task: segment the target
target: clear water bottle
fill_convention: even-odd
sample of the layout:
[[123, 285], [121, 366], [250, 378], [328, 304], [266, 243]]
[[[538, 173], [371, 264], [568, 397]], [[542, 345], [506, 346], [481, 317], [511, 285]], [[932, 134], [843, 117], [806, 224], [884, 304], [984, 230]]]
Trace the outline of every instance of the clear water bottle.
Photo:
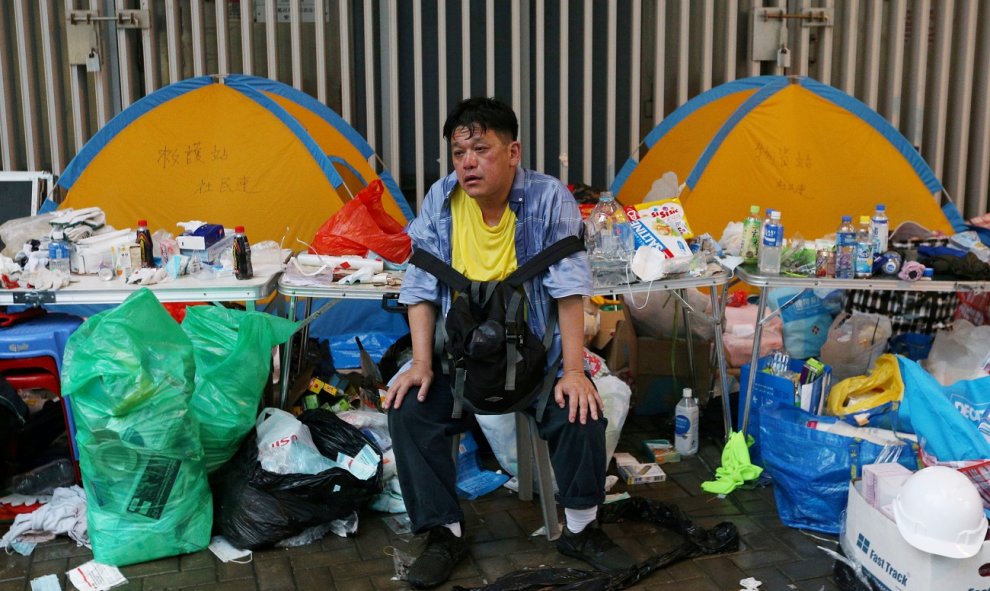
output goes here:
[[780, 221], [781, 217], [781, 212], [777, 211], [773, 211], [770, 222], [765, 227], [759, 257], [759, 269], [761, 274], [779, 274], [781, 265], [781, 254], [783, 243], [783, 233], [784, 229]]
[[675, 450], [683, 456], [690, 456], [697, 453], [699, 444], [698, 438], [699, 407], [694, 399], [690, 388], [683, 388], [682, 398], [675, 407]]
[[868, 278], [872, 276], [874, 246], [871, 225], [871, 220], [869, 216], [860, 216], [860, 221], [856, 236], [856, 246], [854, 264], [855, 277], [860, 278]]
[[836, 232], [835, 278], [840, 279], [852, 279], [854, 276], [854, 265], [856, 245], [856, 231], [853, 226], [851, 216], [842, 216], [842, 221]]
[[632, 228], [622, 208], [615, 200], [612, 192], [602, 192], [598, 204], [592, 209], [586, 224], [586, 246], [596, 285], [613, 285], [627, 282], [633, 275], [627, 270], [634, 252], [634, 236]]
[[51, 235], [51, 239], [49, 243], [49, 269], [55, 271], [59, 271], [67, 275], [70, 275], [70, 245], [65, 239], [63, 230], [54, 230]]
[[750, 205], [750, 215], [744, 219], [743, 224], [741, 255], [746, 262], [751, 263], [757, 262], [760, 242], [762, 237], [761, 232], [761, 221], [759, 217], [760, 206], [756, 205]]
[[871, 229], [873, 245], [873, 249], [875, 256], [888, 250], [889, 223], [884, 204], [878, 204], [872, 217], [871, 222]]

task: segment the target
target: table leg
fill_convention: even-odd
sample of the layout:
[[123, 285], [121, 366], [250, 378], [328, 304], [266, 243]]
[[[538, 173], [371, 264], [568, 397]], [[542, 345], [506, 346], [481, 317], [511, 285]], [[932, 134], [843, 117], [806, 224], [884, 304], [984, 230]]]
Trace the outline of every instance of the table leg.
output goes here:
[[[689, 368], [689, 373], [690, 383], [693, 388], [697, 381], [694, 357], [693, 354], [693, 336], [691, 328], [690, 316], [689, 315], [691, 311], [686, 303], [687, 301], [684, 294], [684, 290], [677, 290], [681, 302], [686, 302], [682, 309], [682, 314], [683, 324], [685, 328], [685, 340], [687, 347], [687, 353]], [[695, 393], [695, 400], [699, 399], [699, 393]]]
[[[290, 369], [290, 365], [292, 356], [293, 340], [294, 335], [292, 335], [285, 344], [281, 370], [280, 387], [279, 408], [284, 408], [288, 397]], [[295, 313], [297, 297], [293, 295], [289, 297], [288, 304], [287, 318], [295, 322]]]
[[758, 310], [754, 336], [750, 367], [747, 382], [745, 389], [744, 401], [742, 403], [743, 412], [740, 430], [745, 436], [748, 426], [752, 394], [755, 384], [758, 367], [760, 347], [768, 294], [767, 288], [763, 287], [760, 290], [758, 306]]
[[723, 418], [726, 442], [732, 432], [733, 421], [731, 414], [731, 408], [728, 385], [725, 355], [723, 344], [723, 311], [722, 304], [725, 300], [726, 285], [722, 287], [721, 303], [714, 287], [710, 289], [710, 294], [712, 309], [712, 316], [714, 323], [715, 354], [718, 366], [717, 370], [719, 375], [722, 394]]

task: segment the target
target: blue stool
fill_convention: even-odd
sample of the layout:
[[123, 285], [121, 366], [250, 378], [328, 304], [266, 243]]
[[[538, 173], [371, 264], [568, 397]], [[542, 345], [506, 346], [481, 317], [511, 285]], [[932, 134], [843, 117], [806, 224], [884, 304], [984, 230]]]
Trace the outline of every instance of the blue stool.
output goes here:
[[[53, 313], [16, 324], [8, 328], [0, 329], [0, 373], [2, 375], [6, 360], [11, 368], [19, 372], [30, 371], [29, 360], [37, 360], [35, 377], [40, 378], [49, 373], [53, 360], [56, 369], [60, 374], [65, 346], [69, 337], [83, 322], [82, 318], [67, 314]], [[77, 460], [78, 456], [74, 437], [75, 427], [70, 408], [63, 396], [62, 401], [73, 459]]]

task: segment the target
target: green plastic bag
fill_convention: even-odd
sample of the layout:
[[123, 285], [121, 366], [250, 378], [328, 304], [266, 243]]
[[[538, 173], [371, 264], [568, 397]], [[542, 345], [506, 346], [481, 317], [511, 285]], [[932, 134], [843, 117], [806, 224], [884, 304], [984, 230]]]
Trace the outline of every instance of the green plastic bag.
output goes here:
[[269, 376], [271, 348], [287, 341], [296, 330], [296, 322], [259, 312], [247, 312], [212, 306], [196, 306], [188, 308], [181, 326], [192, 343], [196, 367], [195, 387], [191, 403], [191, 411], [199, 425], [200, 440], [203, 447], [207, 472], [213, 472], [229, 460], [237, 450], [243, 437], [254, 427], [263, 391]]
[[119, 306], [91, 317], [68, 340], [62, 374], [64, 392], [74, 416], [83, 483], [87, 496], [88, 530], [97, 562], [119, 566], [202, 550], [209, 544], [212, 524], [212, 497], [208, 486], [198, 430], [189, 409], [194, 380], [193, 350], [189, 339], [149, 290], [141, 289]]

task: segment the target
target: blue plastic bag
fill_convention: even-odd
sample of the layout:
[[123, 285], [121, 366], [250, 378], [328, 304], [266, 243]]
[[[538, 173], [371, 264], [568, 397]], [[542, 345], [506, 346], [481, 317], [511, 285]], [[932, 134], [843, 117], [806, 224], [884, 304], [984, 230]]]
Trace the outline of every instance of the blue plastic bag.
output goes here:
[[990, 377], [959, 381], [949, 386], [943, 386], [916, 362], [898, 355], [899, 365], [905, 388], [898, 415], [899, 425], [916, 433], [923, 448], [941, 462], [990, 459], [990, 445], [986, 438], [990, 433]]
[[[774, 495], [780, 520], [787, 526], [833, 534], [840, 533], [841, 515], [846, 506], [850, 480], [859, 476], [863, 465], [875, 463], [885, 447], [873, 443], [828, 432], [808, 426], [809, 420], [824, 423], [836, 421], [833, 417], [816, 416], [794, 407], [777, 407], [763, 410], [759, 433], [762, 439], [764, 468], [774, 481]], [[917, 447], [906, 443], [901, 447], [897, 462], [912, 470], [919, 468]]]
[[796, 288], [779, 288], [770, 290], [769, 299], [771, 309], [776, 310], [796, 296], [795, 300], [781, 312], [783, 324], [783, 337], [785, 348], [791, 357], [804, 359], [818, 356], [823, 345], [826, 341], [832, 321], [832, 317], [819, 297], [811, 290], [806, 291]]

